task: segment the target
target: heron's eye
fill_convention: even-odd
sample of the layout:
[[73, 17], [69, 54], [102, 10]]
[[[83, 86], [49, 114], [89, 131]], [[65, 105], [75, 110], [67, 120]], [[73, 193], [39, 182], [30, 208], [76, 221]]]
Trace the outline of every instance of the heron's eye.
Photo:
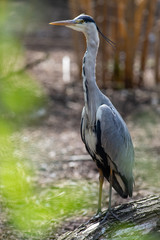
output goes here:
[[83, 18], [82, 20], [81, 18], [80, 23], [83, 24], [84, 22]]
[[82, 19], [80, 19], [76, 21], [78, 24], [83, 24], [84, 22], [84, 20]]

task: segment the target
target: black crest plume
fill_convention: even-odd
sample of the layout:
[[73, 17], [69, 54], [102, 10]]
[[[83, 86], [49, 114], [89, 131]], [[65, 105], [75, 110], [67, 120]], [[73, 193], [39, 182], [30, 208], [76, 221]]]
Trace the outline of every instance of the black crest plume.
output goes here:
[[116, 48], [116, 44], [111, 40], [104, 35], [100, 30], [97, 25], [97, 29], [98, 31], [101, 35], [109, 44], [111, 46], [115, 49]]

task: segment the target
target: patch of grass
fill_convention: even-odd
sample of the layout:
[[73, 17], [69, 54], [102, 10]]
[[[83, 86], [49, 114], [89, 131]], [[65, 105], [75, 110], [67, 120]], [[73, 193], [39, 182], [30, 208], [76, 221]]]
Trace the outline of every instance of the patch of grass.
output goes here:
[[148, 152], [145, 150], [144, 152], [140, 152], [138, 155], [138, 159], [136, 156], [135, 171], [136, 176], [138, 176], [142, 179], [144, 183], [151, 187], [158, 187], [159, 189], [160, 183], [160, 174], [159, 176], [160, 169], [159, 158], [160, 157], [156, 156], [153, 157], [151, 150], [150, 152]]
[[152, 124], [150, 125], [157, 124], [159, 121], [159, 117], [157, 113], [152, 109], [148, 107], [149, 108], [144, 107], [144, 109], [142, 108], [136, 112], [132, 115], [132, 120], [135, 124], [140, 126], [143, 127], [147, 127], [147, 125]]
[[[69, 181], [65, 184], [60, 184], [55, 187], [42, 189], [35, 189], [31, 188], [31, 184], [27, 184], [23, 175], [23, 182], [19, 182], [21, 178], [20, 176], [16, 176], [17, 180], [15, 181], [8, 188], [9, 178], [7, 178], [7, 185], [4, 186], [5, 188], [3, 196], [5, 196], [5, 206], [8, 212], [10, 224], [15, 226], [15, 228], [19, 229], [27, 238], [34, 237], [41, 239], [47, 234], [48, 228], [52, 227], [53, 229], [62, 221], [66, 218], [80, 214], [83, 215], [89, 210], [93, 210], [94, 201], [95, 197], [95, 191], [92, 190], [93, 185], [87, 184], [85, 182], [79, 181], [75, 182]], [[15, 189], [14, 183], [17, 185]]]
[[120, 223], [113, 225], [109, 230], [109, 234], [107, 231], [104, 235], [105, 239], [113, 239], [117, 240], [121, 239], [134, 240], [140, 240], [138, 239], [145, 240], [158, 240], [159, 238], [159, 236], [153, 233], [148, 234], [146, 235], [142, 234], [141, 229], [145, 228], [144, 227], [143, 225], [137, 227], [137, 226], [131, 223]]
[[[137, 113], [134, 113], [132, 118], [133, 124], [132, 136], [134, 137], [135, 153], [135, 174], [136, 178], [140, 178], [142, 182], [144, 182], [146, 186], [156, 188], [158, 188], [160, 184], [160, 174], [159, 176], [160, 168], [160, 158], [158, 150], [158, 146], [160, 147], [159, 137], [160, 131], [160, 129], [159, 114], [150, 107], [145, 108], [144, 106], [144, 109], [138, 110]], [[144, 186], [142, 184], [142, 190]]]

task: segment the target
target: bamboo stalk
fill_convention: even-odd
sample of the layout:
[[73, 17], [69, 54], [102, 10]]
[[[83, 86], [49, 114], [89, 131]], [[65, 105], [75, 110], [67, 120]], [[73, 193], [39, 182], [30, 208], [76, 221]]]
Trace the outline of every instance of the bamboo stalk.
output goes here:
[[155, 51], [155, 80], [157, 85], [160, 84], [160, 73], [159, 69], [160, 63], [160, 19], [157, 24], [156, 34], [156, 38]]
[[120, 52], [124, 52], [124, 39], [126, 39], [126, 29], [124, 23], [125, 10], [126, 0], [121, 1], [117, 0], [115, 1], [116, 5], [115, 8], [115, 12], [114, 12], [116, 20], [115, 19], [114, 30], [115, 40], [116, 44], [116, 48], [114, 60], [114, 66], [113, 77], [114, 87], [116, 88], [120, 88], [124, 87], [123, 81], [123, 77], [122, 75], [123, 69], [121, 69], [120, 64]]
[[126, 56], [125, 63], [125, 70], [124, 83], [126, 88], [132, 88], [133, 86], [133, 68], [135, 49], [134, 44], [135, 44], [134, 40], [135, 28], [134, 21], [135, 23], [135, 0], [128, 0], [128, 3], [126, 7], [127, 9], [126, 20], [127, 36], [125, 40], [126, 40], [125, 45], [126, 45], [125, 52]]
[[135, 17], [135, 46], [137, 47], [140, 35], [141, 27], [142, 27], [142, 23], [144, 15], [145, 9], [146, 9], [147, 1], [148, 0], [142, 0], [138, 2], [140, 3], [136, 6]]
[[147, 15], [146, 29], [145, 33], [144, 40], [142, 48], [141, 60], [140, 65], [140, 71], [139, 82], [139, 86], [143, 86], [144, 84], [144, 80], [143, 78], [144, 72], [146, 65], [147, 58], [148, 52], [149, 41], [148, 37], [152, 27], [154, 19], [154, 15], [156, 7], [156, 4], [157, 0], [151, 0], [153, 1], [148, 0], [147, 4], [148, 16]]

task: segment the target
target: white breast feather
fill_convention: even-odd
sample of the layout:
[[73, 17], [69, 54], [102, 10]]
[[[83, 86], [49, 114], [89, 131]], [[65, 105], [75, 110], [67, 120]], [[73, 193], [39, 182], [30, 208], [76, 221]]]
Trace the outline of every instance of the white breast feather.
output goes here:
[[85, 140], [91, 151], [94, 153], [96, 152], [96, 147], [97, 139], [95, 133], [94, 133], [91, 131], [86, 129], [85, 136]]

